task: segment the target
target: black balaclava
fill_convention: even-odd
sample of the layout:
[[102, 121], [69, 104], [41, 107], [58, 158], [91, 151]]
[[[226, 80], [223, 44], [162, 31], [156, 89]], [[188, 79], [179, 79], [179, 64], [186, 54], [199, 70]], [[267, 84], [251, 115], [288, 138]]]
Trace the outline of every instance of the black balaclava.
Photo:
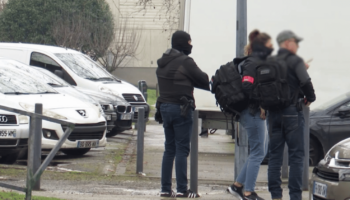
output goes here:
[[256, 44], [252, 44], [251, 49], [252, 47], [252, 53], [251, 55], [260, 57], [261, 59], [265, 59], [272, 53], [274, 49], [272, 48], [267, 47], [263, 44], [258, 43]]
[[172, 36], [172, 42], [171, 40], [172, 48], [173, 48], [179, 51], [185, 53], [183, 54], [187, 55], [191, 54], [192, 47], [193, 46], [188, 43], [191, 39], [190, 35], [187, 33], [183, 31], [176, 31]]

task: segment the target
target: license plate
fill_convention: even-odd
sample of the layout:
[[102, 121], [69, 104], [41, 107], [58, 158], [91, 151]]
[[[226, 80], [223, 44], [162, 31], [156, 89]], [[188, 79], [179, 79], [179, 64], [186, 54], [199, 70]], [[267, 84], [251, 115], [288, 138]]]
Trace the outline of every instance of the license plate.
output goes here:
[[326, 198], [327, 194], [327, 185], [325, 184], [314, 181], [313, 194], [318, 196], [321, 197]]
[[105, 116], [106, 120], [111, 120], [112, 116], [111, 115], [107, 115]]
[[130, 113], [123, 113], [125, 114], [121, 114], [121, 120], [131, 120], [132, 118], [132, 114]]
[[86, 141], [78, 141], [77, 146], [77, 148], [97, 148], [99, 145], [99, 141], [97, 140], [90, 140]]
[[138, 112], [139, 108], [144, 108], [142, 107], [134, 107], [134, 112]]
[[0, 137], [2, 138], [6, 137], [4, 138], [12, 138], [16, 137], [16, 130], [0, 130]]

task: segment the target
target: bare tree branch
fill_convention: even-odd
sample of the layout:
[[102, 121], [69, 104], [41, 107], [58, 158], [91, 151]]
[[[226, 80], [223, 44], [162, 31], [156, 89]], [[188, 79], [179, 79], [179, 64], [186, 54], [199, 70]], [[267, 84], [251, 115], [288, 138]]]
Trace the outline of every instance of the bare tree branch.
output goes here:
[[108, 71], [112, 73], [114, 71], [119, 67], [124, 67], [127, 63], [128, 59], [136, 58], [137, 54], [137, 50], [139, 46], [141, 37], [142, 31], [139, 27], [134, 26], [130, 26], [128, 17], [121, 20], [119, 25], [114, 32], [115, 36], [114, 40], [111, 45], [106, 52], [105, 56], [104, 56], [99, 59], [101, 63]]
[[70, 16], [62, 12], [61, 16], [54, 20], [51, 32], [54, 39], [57, 45], [64, 47], [68, 47], [82, 52], [88, 55], [93, 59], [96, 60], [100, 57], [104, 56], [106, 51], [110, 45], [113, 39], [114, 33], [113, 28], [111, 31], [108, 27], [100, 26], [96, 27], [98, 23], [102, 23], [104, 22], [94, 21], [90, 18], [87, 19], [82, 13], [76, 13]]
[[[159, 6], [157, 17], [158, 15], [158, 20], [166, 19], [165, 20], [163, 24], [163, 31], [165, 32], [169, 32], [169, 39], [174, 30], [177, 30], [179, 22], [180, 12], [181, 0], [164, 0], [161, 6], [160, 8]], [[137, 12], [139, 12], [143, 10], [145, 13], [149, 9], [156, 9], [156, 6], [152, 0], [138, 0], [137, 5], [143, 6], [141, 7], [143, 8]]]

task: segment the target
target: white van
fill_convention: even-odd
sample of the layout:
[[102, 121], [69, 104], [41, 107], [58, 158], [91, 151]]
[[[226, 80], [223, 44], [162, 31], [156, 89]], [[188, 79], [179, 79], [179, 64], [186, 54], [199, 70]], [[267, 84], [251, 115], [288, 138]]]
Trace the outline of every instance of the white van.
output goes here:
[[16, 60], [28, 65], [44, 68], [59, 76], [72, 85], [78, 86], [86, 89], [103, 92], [122, 97], [132, 105], [134, 113], [134, 121], [136, 121], [138, 117], [138, 107], [144, 107], [145, 111], [145, 120], [148, 121], [149, 107], [139, 89], [132, 85], [124, 81], [118, 79], [102, 68], [99, 64], [80, 52], [70, 49], [59, 47], [33, 44], [11, 43], [0, 43], [0, 56]]

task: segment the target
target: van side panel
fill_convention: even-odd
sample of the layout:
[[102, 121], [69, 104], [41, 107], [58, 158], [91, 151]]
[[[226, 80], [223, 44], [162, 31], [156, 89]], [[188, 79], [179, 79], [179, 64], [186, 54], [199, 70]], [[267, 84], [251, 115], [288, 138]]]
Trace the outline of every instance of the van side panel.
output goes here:
[[0, 57], [10, 58], [11, 59], [16, 60], [25, 64], [29, 65], [29, 63], [30, 57], [29, 59], [30, 52], [27, 50], [17, 49], [9, 48], [3, 47], [5, 48], [0, 48]]

